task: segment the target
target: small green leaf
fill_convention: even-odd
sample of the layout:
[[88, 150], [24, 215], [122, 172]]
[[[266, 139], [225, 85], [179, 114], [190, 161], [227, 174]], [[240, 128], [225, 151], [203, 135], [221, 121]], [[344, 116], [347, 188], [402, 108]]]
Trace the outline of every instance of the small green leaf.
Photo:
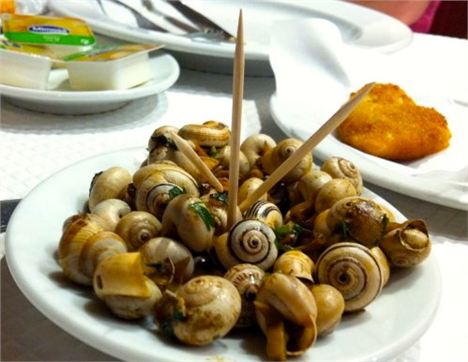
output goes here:
[[205, 224], [208, 230], [212, 228], [214, 229], [215, 228], [215, 224], [214, 220], [212, 216], [202, 201], [191, 204], [190, 207], [198, 214]]
[[274, 233], [275, 233], [277, 237], [282, 237], [290, 233], [291, 233], [291, 228], [288, 226], [290, 225], [282, 225], [274, 229]]
[[175, 186], [169, 190], [169, 195], [171, 200], [180, 195], [185, 193], [185, 190], [177, 186]]
[[213, 158], [217, 158], [220, 154], [219, 150], [214, 146], [212, 146], [208, 152], [208, 155]]
[[218, 201], [223, 203], [223, 204], [227, 205], [228, 201], [228, 196], [227, 192], [222, 192], [218, 193], [214, 193], [209, 196], [211, 197]]
[[278, 239], [277, 237], [275, 240], [275, 245], [279, 252], [284, 252], [295, 249], [290, 245], [282, 244]]
[[348, 223], [344, 220], [342, 220], [337, 226], [337, 232], [341, 234], [344, 239], [347, 239], [349, 236], [350, 238], [350, 228], [349, 223]]
[[304, 229], [301, 225], [297, 224], [294, 224], [293, 229], [293, 231], [297, 238], [301, 234]]

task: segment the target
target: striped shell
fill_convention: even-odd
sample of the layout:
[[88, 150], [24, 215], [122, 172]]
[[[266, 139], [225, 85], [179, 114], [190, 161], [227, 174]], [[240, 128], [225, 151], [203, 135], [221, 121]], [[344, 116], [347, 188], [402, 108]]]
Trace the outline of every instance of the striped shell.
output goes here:
[[245, 211], [244, 216], [247, 219], [257, 219], [264, 222], [273, 229], [280, 227], [283, 223], [283, 219], [282, 214], [279, 208], [273, 203], [262, 200], [259, 200], [254, 203]]

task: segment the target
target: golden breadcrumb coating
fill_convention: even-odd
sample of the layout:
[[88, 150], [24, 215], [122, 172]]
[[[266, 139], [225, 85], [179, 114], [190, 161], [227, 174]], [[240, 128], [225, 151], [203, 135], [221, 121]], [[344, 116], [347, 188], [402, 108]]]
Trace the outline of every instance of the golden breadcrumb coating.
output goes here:
[[337, 129], [337, 137], [343, 142], [372, 155], [396, 161], [408, 161], [418, 159], [442, 150], [448, 147], [451, 136], [445, 117], [433, 108], [419, 106], [398, 86], [391, 84], [377, 84], [359, 104], [348, 117]]

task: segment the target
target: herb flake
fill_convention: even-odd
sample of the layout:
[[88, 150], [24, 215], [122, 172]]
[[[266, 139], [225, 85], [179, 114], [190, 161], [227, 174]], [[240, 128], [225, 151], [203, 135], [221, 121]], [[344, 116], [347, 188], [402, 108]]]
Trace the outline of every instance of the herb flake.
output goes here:
[[196, 202], [190, 205], [190, 207], [198, 214], [205, 224], [205, 225], [209, 231], [212, 227], [214, 230], [215, 226], [215, 223], [213, 218], [211, 214], [204, 204], [203, 202]]

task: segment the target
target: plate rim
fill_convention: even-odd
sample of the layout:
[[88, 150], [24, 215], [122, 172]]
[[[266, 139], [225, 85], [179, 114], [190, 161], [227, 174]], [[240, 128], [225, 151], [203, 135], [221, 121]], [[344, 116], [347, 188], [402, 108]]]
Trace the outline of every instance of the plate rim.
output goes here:
[[[233, 54], [234, 44], [226, 43], [195, 42], [189, 39], [174, 35], [148, 30], [139, 30], [138, 36], [133, 36], [129, 26], [126, 31], [125, 25], [116, 29], [115, 24], [107, 22], [98, 18], [84, 18], [92, 27], [96, 32], [107, 36], [111, 36], [126, 40], [134, 41], [138, 38], [141, 41], [157, 41], [166, 43], [167, 49], [182, 52], [221, 58], [233, 58]], [[393, 29], [394, 34], [397, 30], [405, 36], [390, 44], [372, 47], [374, 49], [378, 49], [384, 52], [393, 52], [407, 45], [411, 42], [413, 33], [407, 25], [400, 21], [388, 15], [369, 8], [338, 0], [328, 0], [333, 6], [333, 10], [327, 14], [349, 23], [349, 14], [359, 12], [362, 16], [361, 22], [357, 22], [353, 23], [359, 30], [361, 38], [365, 38], [366, 30], [362, 23], [363, 19], [369, 22], [364, 26], [373, 26], [377, 22], [385, 22], [385, 27]], [[325, 12], [319, 2], [315, 3], [312, 1], [306, 3], [296, 0], [291, 1], [279, 0], [275, 1], [271, 0], [265, 0], [262, 2], [277, 6], [286, 5], [295, 7], [299, 7], [305, 11], [317, 10]], [[256, 49], [248, 44], [246, 44], [245, 49], [246, 60], [255, 60], [268, 61], [268, 46], [264, 44], [260, 45], [260, 49]], [[49, 6], [55, 13], [67, 16], [81, 16], [72, 12], [62, 0], [49, 0]]]
[[[34, 187], [20, 203], [12, 214], [9, 226], [6, 231], [5, 252], [8, 267], [13, 278], [18, 287], [30, 302], [46, 317], [62, 329], [76, 338], [98, 350], [115, 357], [130, 360], [140, 359], [147, 360], [150, 356], [138, 350], [129, 350], [118, 345], [115, 341], [105, 338], [94, 330], [90, 331], [77, 329], [76, 321], [63, 318], [64, 311], [53, 309], [47, 306], [47, 298], [37, 299], [36, 294], [41, 292], [26, 282], [28, 271], [18, 265], [20, 261], [15, 257], [13, 243], [15, 239], [12, 235], [16, 228], [21, 228], [17, 224], [21, 219], [21, 215], [28, 206], [28, 201], [32, 198], [56, 178], [79, 165], [102, 160], [103, 162], [109, 157], [124, 154], [129, 157], [143, 153], [146, 149], [142, 147], [130, 147], [121, 150], [111, 151], [92, 156], [73, 163], [54, 173]], [[424, 333], [431, 324], [435, 316], [441, 297], [441, 275], [437, 260], [433, 252], [424, 263], [429, 278], [429, 272], [432, 277], [431, 281], [433, 286], [432, 297], [425, 313], [428, 317], [412, 326], [411, 332], [404, 341], [387, 344], [383, 349], [376, 351], [366, 356], [375, 360], [385, 360], [401, 353], [415, 343]], [[366, 189], [372, 197], [376, 197], [387, 206], [396, 213], [397, 217], [407, 218], [387, 201], [374, 192]], [[162, 355], [157, 358], [165, 362], [172, 362], [177, 361], [177, 357], [172, 358]], [[195, 354], [193, 360], [206, 360], [206, 358], [200, 358]]]

